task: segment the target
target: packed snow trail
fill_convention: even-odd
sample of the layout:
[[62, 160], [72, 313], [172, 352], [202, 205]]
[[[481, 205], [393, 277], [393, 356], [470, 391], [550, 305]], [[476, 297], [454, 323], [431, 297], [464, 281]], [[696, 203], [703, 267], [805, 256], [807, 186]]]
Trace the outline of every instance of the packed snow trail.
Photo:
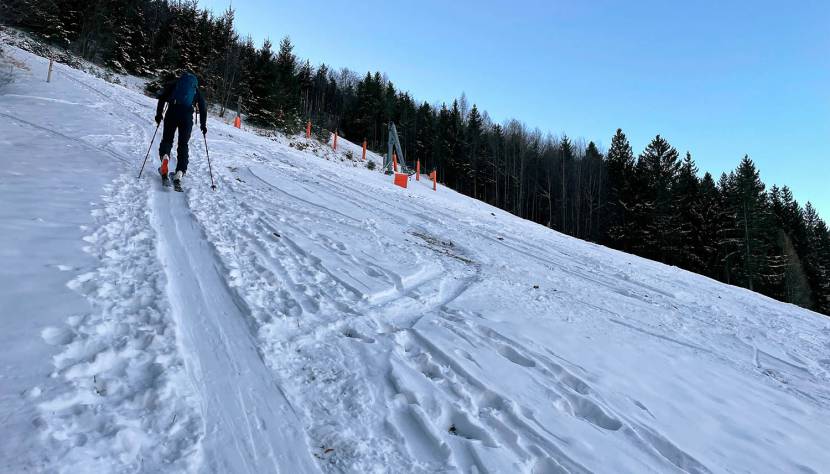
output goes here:
[[[33, 443], [24, 432], [4, 437], [0, 470], [12, 472], [28, 470], [66, 472], [315, 472], [319, 470], [309, 454], [303, 429], [253, 345], [244, 314], [216, 272], [201, 272], [215, 262], [181, 194], [157, 190], [154, 171], [137, 182], [134, 168], [146, 150], [152, 132], [146, 120], [151, 113], [152, 101], [144, 97], [118, 94], [119, 89], [62, 65], [56, 65], [53, 84], [37, 84], [40, 95], [7, 94], [0, 115], [9, 123], [0, 138], [34, 135], [40, 137], [27, 147], [34, 157], [15, 156], [6, 168], [16, 176], [40, 176], [44, 183], [78, 190], [98, 182], [106, 174], [122, 173], [114, 182], [95, 191], [104, 201], [85, 211], [73, 200], [65, 200], [79, 209], [68, 209], [59, 200], [42, 203], [38, 211], [54, 221], [91, 215], [100, 227], [76, 242], [101, 261], [98, 268], [76, 276], [65, 285], [84, 296], [91, 306], [64, 314], [67, 323], [46, 319], [54, 326], [34, 328], [44, 343], [64, 349], [53, 357], [53, 378], [65, 381], [44, 393], [45, 383], [22, 390], [9, 407], [25, 415], [19, 406], [37, 402], [40, 413], [24, 424], [13, 411], [3, 418], [19, 430], [27, 425], [40, 430], [47, 450], [41, 454], [30, 446], [23, 451], [29, 455], [15, 458], [11, 453]], [[24, 106], [46, 103], [68, 110], [39, 117]], [[47, 63], [43, 59], [18, 52], [38, 76]], [[23, 228], [12, 234], [23, 240], [7, 246], [13, 248], [38, 231]], [[40, 246], [32, 248], [27, 263], [39, 267]], [[31, 87], [33, 73], [18, 71], [18, 80]], [[22, 365], [3, 379], [22, 379]], [[34, 196], [39, 188], [31, 186], [20, 196]], [[70, 255], [58, 255], [66, 264], [78, 259]], [[74, 168], [48, 170], [53, 163]], [[32, 306], [8, 302], [4, 308]], [[73, 266], [57, 265], [61, 271], [73, 271]], [[25, 91], [24, 84], [12, 84], [13, 89]], [[51, 188], [38, 197], [51, 198]], [[157, 161], [150, 159], [147, 170], [153, 169]], [[28, 162], [28, 169], [12, 170]], [[59, 215], [49, 214], [55, 205]], [[26, 300], [44, 299], [39, 294]]]
[[158, 236], [159, 257], [163, 264], [167, 278], [167, 296], [171, 303], [174, 318], [181, 334], [186, 366], [202, 398], [202, 415], [205, 420], [205, 437], [202, 444], [207, 470], [218, 473], [254, 473], [275, 472], [308, 473], [319, 471], [311, 458], [299, 420], [270, 372], [265, 366], [247, 324], [247, 311], [226, 285], [219, 262], [181, 194], [155, 186], [152, 199], [154, 225]]
[[124, 112], [109, 96], [68, 80], [74, 73], [87, 81], [98, 82], [92, 77], [59, 65], [52, 84], [44, 82], [48, 60], [18, 51], [14, 53], [27, 67], [15, 70], [16, 80], [0, 92], [0, 157], [3, 173], [0, 184], [4, 213], [1, 220], [3, 243], [0, 304], [3, 326], [1, 346], [10, 350], [2, 355], [0, 396], [0, 472], [119, 472], [131, 468], [185, 470], [199, 434], [184, 372], [163, 298], [154, 298], [161, 277], [140, 185], [123, 174], [132, 172], [131, 161], [142, 141], [150, 141], [145, 126], [134, 119], [111, 120]]
[[[45, 60], [18, 51], [13, 54], [32, 65], [0, 100], [0, 113], [21, 119], [0, 121], [0, 147], [16, 155], [1, 168], [0, 194], [38, 218], [8, 212], [13, 234], [33, 241], [23, 247], [3, 234], [11, 264], [35, 269], [19, 284], [12, 269], [0, 274], [14, 292], [0, 294], [0, 302], [16, 311], [2, 320], [25, 345], [11, 340], [13, 351], [1, 352], [0, 431], [0, 470], [62, 472], [415, 472], [542, 473], [579, 472], [822, 472], [830, 462], [830, 319], [713, 280], [564, 236], [453, 192], [413, 181], [405, 191], [359, 161], [359, 147], [342, 140], [337, 149], [299, 137], [262, 137], [209, 119], [209, 138], [218, 191], [211, 191], [202, 141], [191, 140], [191, 162], [183, 194], [160, 188], [156, 174], [134, 180], [152, 131], [153, 100], [59, 64], [49, 87], [35, 79], [45, 72]], [[86, 182], [81, 172], [53, 179], [55, 157], [108, 178], [99, 200], [65, 199]], [[32, 178], [22, 175], [18, 159], [61, 192], [44, 192], [42, 203], [25, 199]], [[43, 242], [48, 225], [66, 221], [58, 228], [77, 244], [52, 247]], [[89, 302], [72, 302], [65, 285]], [[34, 324], [17, 323], [16, 314], [33, 317]], [[33, 376], [24, 377], [31, 360], [37, 361]], [[54, 305], [31, 304], [40, 298]]]

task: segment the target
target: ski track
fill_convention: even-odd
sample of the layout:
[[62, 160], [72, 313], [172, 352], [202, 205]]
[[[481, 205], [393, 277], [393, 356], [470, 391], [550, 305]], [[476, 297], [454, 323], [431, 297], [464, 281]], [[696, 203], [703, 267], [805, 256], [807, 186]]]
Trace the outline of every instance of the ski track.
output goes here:
[[[161, 470], [189, 472], [200, 455], [199, 441], [202, 436], [197, 400], [188, 379], [177, 341], [177, 329], [169, 317], [168, 301], [163, 295], [164, 275], [155, 252], [157, 237], [152, 231], [147, 189], [134, 179], [131, 165], [128, 172], [103, 189], [102, 203], [92, 212], [100, 227], [85, 238], [85, 250], [98, 258], [101, 265], [95, 270], [78, 276], [67, 285], [87, 297], [94, 309], [92, 313], [69, 316], [66, 327], [47, 328], [41, 333], [45, 342], [63, 348], [54, 358], [55, 376], [67, 380], [67, 390], [39, 405], [41, 416], [35, 422], [41, 427], [46, 445], [53, 446], [45, 467], [49, 472], [153, 472]], [[108, 158], [132, 164], [126, 157], [138, 155], [144, 141], [149, 140], [145, 124], [135, 121], [136, 115], [118, 123], [122, 134], [108, 134], [95, 137], [79, 135], [72, 124], [62, 127], [58, 124], [37, 125], [4, 113], [5, 117], [47, 132], [68, 142], [80, 144], [105, 163]], [[96, 113], [111, 115], [123, 112], [122, 103], [95, 103]], [[70, 78], [79, 72], [58, 65], [55, 80]], [[153, 437], [161, 436], [166, 441], [160, 446]], [[76, 102], [58, 100], [59, 104], [70, 105]]]
[[317, 472], [316, 465], [307, 453], [302, 430], [294, 411], [264, 364], [247, 324], [247, 310], [227, 286], [210, 245], [188, 209], [183, 195], [154, 185], [153, 204], [154, 227], [159, 235], [158, 250], [167, 278], [167, 293], [177, 325], [182, 334], [182, 343], [188, 372], [200, 394], [205, 436], [202, 445], [207, 469], [212, 472]]
[[[317, 472], [317, 467], [308, 453], [302, 426], [261, 358], [246, 326], [247, 317], [213, 265], [215, 260], [186, 205], [184, 197], [147, 184], [148, 179], [137, 183], [131, 171], [105, 190], [105, 208], [100, 212], [102, 227], [86, 239], [94, 244], [88, 251], [99, 255], [103, 265], [93, 274], [83, 274], [71, 283], [71, 287], [87, 295], [94, 305], [105, 307], [107, 312], [69, 319], [69, 329], [49, 328], [42, 333], [46, 342], [67, 347], [56, 361], [56, 368], [76, 389], [42, 404], [45, 432], [57, 453], [55, 471], [116, 472], [138, 470], [153, 472], [158, 470], [226, 472]], [[140, 156], [142, 145], [148, 141], [145, 121], [153, 104], [148, 99], [144, 105], [124, 99], [116, 91], [108, 94], [72, 76], [78, 72], [59, 66], [61, 75], [111, 101], [108, 110], [127, 111], [125, 149], [109, 135], [100, 136], [104, 140], [77, 139], [44, 126], [35, 127], [125, 162], [125, 155]], [[164, 433], [168, 441], [160, 451], [141, 435], [142, 431]], [[111, 301], [116, 287], [122, 293], [132, 287], [136, 295], [113, 307]], [[147, 357], [155, 354], [168, 367], [163, 371]], [[113, 456], [88, 463], [99, 451], [109, 451]], [[155, 159], [148, 160], [146, 176], [155, 177]], [[112, 429], [117, 430], [115, 446], [108, 446]], [[92, 417], [99, 418], [98, 427], [90, 429]], [[155, 274], [135, 273], [155, 267]], [[139, 358], [135, 350], [148, 350]], [[144, 195], [145, 201], [134, 197]]]
[[[740, 431], [747, 422], [739, 416], [722, 421], [753, 401], [752, 395], [785, 394], [788, 406], [766, 415], [785, 429], [818, 439], [828, 423], [803, 426], [812, 409], [823, 415], [830, 400], [829, 328], [784, 314], [779, 303], [670, 268], [573, 240], [468, 200], [431, 202], [418, 193], [351, 181], [340, 174], [352, 164], [330, 151], [300, 152], [285, 143], [302, 139], [265, 139], [211, 121], [209, 137], [218, 192], [209, 191], [203, 141], [191, 141], [191, 165], [183, 194], [160, 187], [155, 170], [156, 140], [142, 181], [136, 181], [132, 168], [107, 187], [95, 215], [101, 226], [87, 237], [87, 251], [100, 258], [99, 269], [77, 276], [69, 285], [92, 302], [94, 313], [70, 316], [66, 327], [44, 329], [43, 340], [59, 347], [54, 376], [66, 379], [69, 389], [39, 406], [51, 470], [62, 472], [375, 472], [578, 473], [611, 470], [700, 473], [758, 468], [811, 471], [823, 459], [812, 451], [803, 464], [763, 456], [777, 442], [799, 444], [795, 434], [764, 444]], [[140, 165], [151, 135], [154, 102], [60, 65], [57, 78], [68, 78], [78, 96], [56, 104], [105, 112], [119, 119], [119, 134], [86, 135], [50, 122], [36, 127], [102, 156]], [[746, 466], [674, 426], [697, 420], [745, 450]], [[682, 400], [653, 397], [650, 387], [638, 387], [624, 371], [633, 366], [650, 376], [645, 357], [670, 374], [660, 380]], [[753, 388], [722, 395], [698, 388], [718, 377]], [[631, 349], [618, 364], [593, 340], [602, 338], [616, 350], [645, 345], [651, 353]], [[700, 375], [684, 364], [690, 360], [719, 363], [720, 372]], [[705, 400], [726, 415], [689, 412], [684, 406]], [[35, 126], [2, 111], [2, 117]], [[532, 321], [519, 331], [522, 317]], [[778, 436], [777, 427], [762, 436]]]

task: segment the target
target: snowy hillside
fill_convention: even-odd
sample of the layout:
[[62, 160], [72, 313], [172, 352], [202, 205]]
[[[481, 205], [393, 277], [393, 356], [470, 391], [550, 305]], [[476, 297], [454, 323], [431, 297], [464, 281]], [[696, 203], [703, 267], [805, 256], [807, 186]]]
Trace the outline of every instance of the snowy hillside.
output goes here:
[[219, 191], [211, 192], [204, 146], [197, 132], [191, 141], [191, 165], [183, 195], [161, 187], [155, 172], [156, 140], [144, 179], [135, 179], [153, 132], [154, 101], [136, 92], [57, 64], [52, 83], [45, 83], [47, 60], [13, 49], [11, 55], [28, 65], [0, 96], [0, 472], [213, 472], [217, 473], [388, 472], [541, 473], [574, 472], [828, 472], [830, 452], [830, 318], [686, 272], [570, 238], [440, 187], [412, 180], [407, 190], [392, 186], [390, 178], [318, 145], [305, 149], [305, 139], [267, 139], [210, 119], [208, 144]]

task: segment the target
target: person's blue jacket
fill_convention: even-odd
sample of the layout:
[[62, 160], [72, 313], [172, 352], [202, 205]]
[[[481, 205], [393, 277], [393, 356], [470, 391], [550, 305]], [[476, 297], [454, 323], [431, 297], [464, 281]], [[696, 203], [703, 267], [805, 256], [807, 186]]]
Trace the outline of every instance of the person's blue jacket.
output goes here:
[[[205, 101], [198, 87], [197, 86], [193, 104], [171, 104], [171, 107], [181, 107], [189, 109], [186, 113], [193, 114], [193, 108], [194, 104], [198, 105], [200, 122], [202, 130], [205, 131], [206, 129], [207, 109]], [[174, 92], [177, 80], [173, 80], [165, 85], [158, 97], [158, 101], [156, 119], [157, 124], [161, 122], [165, 103], [171, 102], [172, 96]]]

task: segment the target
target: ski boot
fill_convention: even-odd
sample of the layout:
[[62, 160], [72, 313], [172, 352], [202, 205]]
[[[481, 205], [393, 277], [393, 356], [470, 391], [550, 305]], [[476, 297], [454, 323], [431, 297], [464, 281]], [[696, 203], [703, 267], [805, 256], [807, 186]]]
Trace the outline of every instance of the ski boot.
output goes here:
[[183, 190], [181, 186], [181, 181], [184, 175], [185, 174], [181, 171], [176, 171], [175, 175], [173, 177], [173, 182], [174, 190], [180, 192], [184, 191]]
[[169, 177], [168, 173], [169, 155], [163, 155], [161, 158], [161, 165], [158, 170], [161, 176], [163, 186], [169, 186]]

